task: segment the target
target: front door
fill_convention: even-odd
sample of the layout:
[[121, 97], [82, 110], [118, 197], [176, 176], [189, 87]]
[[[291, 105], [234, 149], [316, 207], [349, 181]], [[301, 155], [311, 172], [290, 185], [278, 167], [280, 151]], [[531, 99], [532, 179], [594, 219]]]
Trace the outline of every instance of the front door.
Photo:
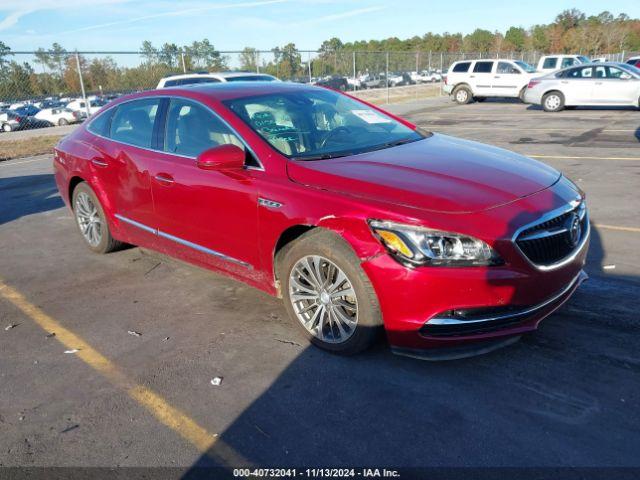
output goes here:
[[258, 267], [259, 254], [256, 248], [257, 228], [257, 193], [255, 177], [263, 175], [263, 171], [249, 169], [234, 171], [203, 170], [197, 167], [196, 158], [201, 152], [221, 144], [234, 144], [244, 149], [243, 144], [234, 132], [216, 115], [202, 104], [182, 98], [171, 98], [167, 112], [163, 153], [158, 153], [151, 172], [152, 189], [159, 242], [162, 250], [201, 264], [206, 264], [229, 271], [243, 272]]
[[493, 82], [494, 95], [508, 97], [518, 97], [524, 75], [516, 66], [509, 62], [499, 61], [496, 67]]
[[636, 104], [638, 100], [638, 96], [640, 81], [629, 73], [619, 68], [605, 65], [594, 67], [595, 77], [595, 83], [593, 93], [594, 102], [610, 105], [623, 105]]

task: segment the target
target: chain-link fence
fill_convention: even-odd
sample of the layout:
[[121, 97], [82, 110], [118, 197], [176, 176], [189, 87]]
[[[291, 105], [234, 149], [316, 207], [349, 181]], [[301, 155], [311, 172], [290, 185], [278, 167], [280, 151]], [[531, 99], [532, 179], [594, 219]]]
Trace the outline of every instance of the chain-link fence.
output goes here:
[[[4, 118], [18, 111], [26, 118], [36, 117], [38, 109], [47, 109], [46, 114], [40, 114], [43, 124], [63, 124], [81, 120], [111, 99], [123, 94], [155, 88], [162, 77], [192, 72], [245, 71], [272, 75], [284, 81], [318, 84], [349, 92], [378, 103], [440, 95], [443, 76], [453, 62], [466, 59], [508, 58], [536, 65], [542, 52], [496, 52], [490, 53], [452, 52], [302, 51], [285, 47], [267, 51], [251, 50], [221, 52], [214, 49], [135, 52], [71, 52], [63, 51], [11, 52], [0, 55], [0, 127], [9, 128], [20, 125], [1, 123]], [[621, 61], [633, 54], [623, 52], [616, 54], [596, 55], [592, 58]], [[51, 109], [64, 110], [53, 115]]]

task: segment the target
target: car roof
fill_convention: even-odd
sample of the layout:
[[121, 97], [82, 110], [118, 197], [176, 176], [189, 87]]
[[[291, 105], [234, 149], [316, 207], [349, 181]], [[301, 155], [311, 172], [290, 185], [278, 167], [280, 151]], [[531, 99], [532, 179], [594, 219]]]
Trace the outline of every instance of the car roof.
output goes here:
[[235, 71], [231, 72], [194, 72], [182, 74], [178, 74], [166, 76], [162, 80], [176, 79], [195, 78], [203, 77], [208, 78], [232, 78], [236, 77], [259, 76], [267, 76], [271, 77], [271, 75], [262, 73], [248, 72]]
[[167, 96], [176, 95], [188, 97], [197, 97], [202, 96], [221, 101], [231, 99], [275, 93], [281, 93], [301, 91], [326, 91], [326, 88], [291, 82], [270, 82], [238, 81], [236, 82], [204, 83], [167, 87], [123, 96], [118, 98], [117, 103], [128, 100], [150, 96]]

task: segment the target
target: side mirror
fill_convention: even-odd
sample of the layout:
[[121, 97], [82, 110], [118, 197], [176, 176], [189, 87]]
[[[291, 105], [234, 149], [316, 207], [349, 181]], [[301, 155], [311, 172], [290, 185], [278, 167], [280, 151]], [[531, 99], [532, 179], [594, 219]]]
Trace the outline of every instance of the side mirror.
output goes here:
[[199, 155], [196, 160], [198, 168], [206, 170], [239, 170], [244, 167], [245, 159], [245, 154], [244, 150], [237, 146], [232, 144], [224, 144], [206, 150]]

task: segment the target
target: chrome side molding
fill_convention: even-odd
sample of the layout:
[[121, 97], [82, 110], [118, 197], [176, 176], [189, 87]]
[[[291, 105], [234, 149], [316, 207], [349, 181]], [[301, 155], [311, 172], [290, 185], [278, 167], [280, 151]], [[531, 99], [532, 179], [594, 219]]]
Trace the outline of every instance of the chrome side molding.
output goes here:
[[221, 259], [244, 267], [250, 269], [254, 269], [251, 264], [200, 245], [178, 237], [169, 234], [153, 228], [141, 223], [118, 214], [113, 215], [120, 220], [126, 223], [152, 234], [166, 239], [198, 251]]
[[267, 199], [266, 198], [258, 197], [258, 204], [265, 207], [270, 208], [278, 208], [282, 207], [282, 203]]

